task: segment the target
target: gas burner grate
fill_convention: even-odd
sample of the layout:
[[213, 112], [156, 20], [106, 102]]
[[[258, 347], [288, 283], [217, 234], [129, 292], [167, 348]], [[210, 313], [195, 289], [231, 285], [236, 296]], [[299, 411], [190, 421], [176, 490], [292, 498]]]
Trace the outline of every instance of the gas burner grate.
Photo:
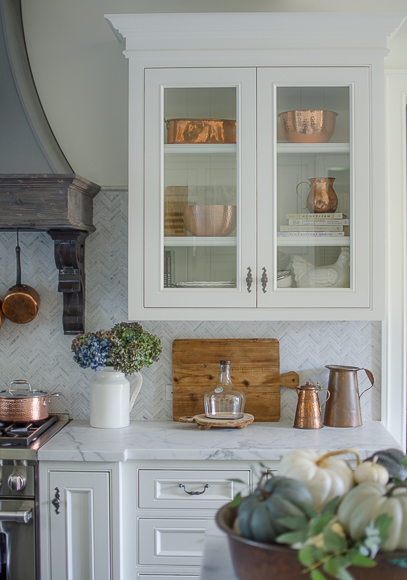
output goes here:
[[0, 422], [0, 447], [13, 446], [23, 446], [28, 447], [45, 431], [59, 419], [56, 415], [51, 415], [46, 420], [34, 422], [14, 423]]

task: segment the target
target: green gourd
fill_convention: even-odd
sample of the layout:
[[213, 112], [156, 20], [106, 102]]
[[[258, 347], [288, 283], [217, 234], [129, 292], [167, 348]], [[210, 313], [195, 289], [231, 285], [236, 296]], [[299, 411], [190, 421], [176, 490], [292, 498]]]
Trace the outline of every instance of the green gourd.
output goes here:
[[276, 476], [263, 483], [261, 479], [257, 488], [253, 493], [243, 499], [238, 508], [238, 526], [242, 536], [262, 542], [273, 542], [277, 536], [288, 531], [288, 528], [279, 522], [280, 518], [293, 517], [307, 518], [306, 512], [302, 505], [303, 503], [312, 506], [312, 495], [305, 485], [294, 479]]

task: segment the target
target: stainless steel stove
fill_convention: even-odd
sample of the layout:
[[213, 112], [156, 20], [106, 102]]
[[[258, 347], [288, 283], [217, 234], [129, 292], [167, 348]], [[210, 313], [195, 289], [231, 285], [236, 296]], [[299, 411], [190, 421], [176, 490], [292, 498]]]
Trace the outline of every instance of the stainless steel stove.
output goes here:
[[43, 445], [69, 422], [69, 415], [51, 415], [48, 419], [33, 423], [0, 423], [0, 580], [39, 580], [38, 511], [39, 484], [38, 477], [38, 450]]

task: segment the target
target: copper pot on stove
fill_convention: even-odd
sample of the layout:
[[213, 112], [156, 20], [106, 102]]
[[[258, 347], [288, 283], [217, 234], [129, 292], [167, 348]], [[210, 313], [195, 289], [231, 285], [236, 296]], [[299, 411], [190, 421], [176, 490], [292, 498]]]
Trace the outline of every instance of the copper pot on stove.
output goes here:
[[[33, 422], [43, 420], [49, 418], [49, 401], [52, 396], [60, 396], [60, 393], [46, 393], [32, 388], [29, 382], [25, 380], [13, 380], [10, 384], [9, 389], [0, 391], [0, 421], [9, 422]], [[23, 385], [29, 388], [15, 388], [15, 385]]]

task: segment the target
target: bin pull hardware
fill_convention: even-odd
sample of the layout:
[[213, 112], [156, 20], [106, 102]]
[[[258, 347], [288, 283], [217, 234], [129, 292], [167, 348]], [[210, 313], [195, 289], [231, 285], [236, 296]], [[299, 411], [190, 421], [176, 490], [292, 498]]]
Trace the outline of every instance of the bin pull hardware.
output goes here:
[[205, 484], [205, 485], [202, 491], [187, 491], [184, 484], [179, 484], [179, 487], [184, 489], [182, 490], [184, 490], [186, 494], [191, 495], [199, 495], [203, 494], [206, 490], [206, 489], [210, 487], [209, 484]]

